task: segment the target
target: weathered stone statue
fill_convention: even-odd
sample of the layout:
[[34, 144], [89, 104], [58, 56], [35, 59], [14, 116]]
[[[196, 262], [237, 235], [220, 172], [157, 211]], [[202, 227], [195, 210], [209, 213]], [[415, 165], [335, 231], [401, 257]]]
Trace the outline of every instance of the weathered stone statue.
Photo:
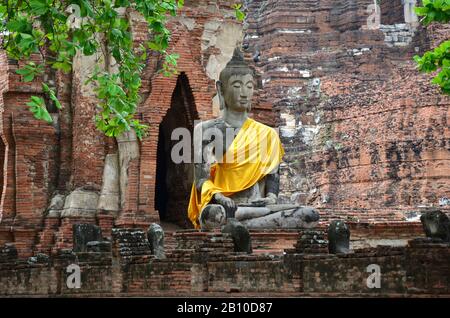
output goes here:
[[346, 254], [350, 252], [350, 231], [348, 225], [344, 221], [340, 220], [335, 220], [330, 223], [328, 230], [329, 252], [331, 254], [337, 254], [342, 253]]
[[154, 256], [158, 259], [162, 259], [166, 258], [164, 250], [164, 232], [162, 228], [159, 224], [153, 223], [149, 226], [149, 227], [147, 231], [147, 236], [151, 251]]
[[433, 209], [424, 212], [421, 216], [420, 219], [422, 223], [425, 233], [428, 238], [442, 239], [445, 242], [450, 242], [450, 221], [448, 216], [439, 209]]
[[98, 226], [91, 224], [73, 224], [73, 252], [88, 252], [88, 243], [95, 241], [101, 241], [103, 240], [101, 228]]
[[230, 218], [225, 226], [222, 227], [222, 233], [229, 233], [233, 239], [234, 249], [235, 252], [245, 252], [251, 255], [252, 251], [252, 246], [250, 234], [245, 226], [234, 218]]
[[278, 135], [275, 130], [248, 117], [254, 89], [253, 71], [246, 64], [240, 51], [236, 49], [232, 58], [221, 73], [216, 85], [222, 112], [219, 118], [202, 122], [194, 127], [194, 182], [191, 193], [188, 215], [195, 227], [209, 230], [224, 225], [229, 218], [235, 218], [250, 229], [265, 228], [297, 228], [314, 226], [320, 217], [313, 208], [303, 208], [297, 205], [278, 205], [279, 179], [278, 169], [284, 152]]

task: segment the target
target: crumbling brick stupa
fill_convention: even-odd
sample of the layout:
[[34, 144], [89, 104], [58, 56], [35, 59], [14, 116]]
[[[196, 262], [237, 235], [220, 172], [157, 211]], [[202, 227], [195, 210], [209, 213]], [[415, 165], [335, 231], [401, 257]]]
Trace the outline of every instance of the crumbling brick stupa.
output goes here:
[[[150, 126], [149, 135], [140, 142], [131, 131], [115, 139], [106, 137], [94, 127], [96, 101], [92, 86], [85, 83], [95, 63], [92, 57], [76, 56], [71, 75], [47, 70], [45, 77], [53, 83], [63, 107], [62, 111], [50, 110], [54, 123], [50, 124], [34, 119], [26, 104], [31, 95], [41, 94], [41, 78], [25, 84], [15, 72], [24, 62], [9, 60], [3, 52], [0, 56], [0, 180], [0, 295], [141, 295], [162, 294], [267, 293], [348, 295], [366, 293], [401, 295], [410, 294], [450, 294], [450, 260], [448, 244], [416, 240], [425, 235], [419, 220], [421, 212], [431, 207], [438, 207], [448, 215], [450, 211], [450, 166], [449, 99], [430, 83], [431, 76], [419, 73], [412, 59], [450, 37], [450, 27], [446, 25], [421, 26], [403, 0], [380, 0], [380, 26], [372, 27], [372, 0], [243, 0], [248, 14], [243, 24], [236, 21], [232, 7], [237, 1], [187, 1], [178, 16], [168, 20], [171, 33], [170, 51], [179, 53], [178, 76], [168, 78], [159, 73], [162, 57], [151, 53], [144, 72], [137, 117]], [[252, 256], [233, 252], [228, 238], [212, 233], [194, 232], [186, 214], [192, 180], [191, 164], [174, 164], [170, 159], [171, 131], [179, 126], [193, 130], [195, 120], [209, 119], [220, 113], [215, 91], [215, 81], [237, 46], [241, 47], [248, 61], [256, 71], [258, 81], [251, 117], [278, 129], [286, 152], [281, 168], [281, 202], [315, 206], [321, 214], [320, 230], [324, 230], [333, 219], [345, 220], [352, 231], [351, 246], [356, 252], [350, 255], [306, 254], [294, 248], [302, 231], [285, 230], [251, 232], [254, 248]], [[157, 261], [144, 246], [146, 241], [138, 234], [138, 242], [122, 242], [124, 236], [147, 229], [152, 222], [162, 223], [166, 233], [167, 259]], [[111, 249], [73, 252], [73, 227], [77, 224], [97, 224]], [[387, 266], [389, 274], [381, 290], [375, 291], [350, 283], [348, 269], [357, 268], [356, 278], [363, 279], [370, 261]], [[88, 278], [87, 289], [76, 291], [64, 288], [65, 266], [76, 261]], [[135, 13], [127, 12], [136, 45], [149, 38], [146, 23]], [[342, 268], [334, 277], [326, 268]]]

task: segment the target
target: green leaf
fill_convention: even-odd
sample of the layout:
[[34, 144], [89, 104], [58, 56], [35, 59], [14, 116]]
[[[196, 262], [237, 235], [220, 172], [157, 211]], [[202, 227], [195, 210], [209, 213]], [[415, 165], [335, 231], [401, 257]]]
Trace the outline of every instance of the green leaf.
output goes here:
[[66, 74], [70, 72], [72, 68], [71, 64], [67, 62], [56, 62], [52, 64], [52, 66], [53, 68], [62, 70]]
[[50, 7], [47, 3], [46, 0], [30, 0], [29, 3], [32, 10], [30, 11], [34, 14], [39, 15], [43, 15], [47, 13], [49, 11]]
[[25, 82], [29, 82], [33, 81], [34, 77], [34, 74], [27, 74], [29, 75], [25, 75], [23, 78], [24, 83]]
[[51, 92], [50, 91], [50, 89], [47, 84], [43, 83], [42, 84], [42, 88], [45, 93]]
[[148, 46], [151, 50], [156, 51], [161, 51], [162, 49], [161, 45], [157, 43], [153, 42], [148, 42]]
[[54, 91], [48, 87], [48, 85], [44, 83], [42, 83], [42, 88], [44, 92], [48, 94], [50, 99], [54, 102], [55, 106], [59, 109], [62, 109], [62, 105], [61, 104], [56, 96]]
[[22, 68], [24, 69], [20, 69], [16, 70], [16, 73], [20, 75], [25, 75], [29, 74], [30, 71], [28, 69]]
[[31, 101], [27, 103], [27, 106], [29, 106], [31, 111], [36, 119], [43, 120], [44, 120], [49, 123], [51, 123], [54, 121], [46, 109], [44, 100], [42, 98], [35, 96], [31, 96]]
[[32, 24], [28, 22], [28, 20], [24, 17], [18, 17], [17, 19], [11, 20], [6, 24], [6, 28], [10, 31], [12, 32], [25, 33], [30, 33], [32, 30]]
[[30, 62], [21, 69], [16, 70], [16, 73], [23, 76], [23, 81], [26, 82], [30, 82], [36, 77], [34, 76], [41, 75], [43, 72], [43, 67], [41, 64], [37, 65], [33, 62]]
[[33, 36], [29, 34], [23, 33], [19, 33], [20, 37], [18, 37], [19, 41], [17, 44], [18, 48], [22, 51], [29, 51], [28, 54], [34, 52], [36, 48], [35, 49], [35, 44]]
[[87, 56], [93, 55], [97, 50], [97, 46], [95, 42], [92, 40], [88, 41], [86, 41], [83, 46], [83, 54]]
[[165, 59], [168, 64], [175, 66], [177, 65], [177, 60], [179, 57], [179, 55], [177, 54], [169, 54], [171, 55], [167, 55]]
[[81, 6], [80, 7], [82, 16], [86, 15], [90, 17], [94, 17], [95, 15], [95, 14], [91, 5], [89, 1], [85, 0], [81, 0], [80, 2]]
[[121, 30], [114, 28], [111, 30], [111, 34], [116, 38], [119, 39], [123, 38], [123, 35]]
[[242, 4], [235, 4], [232, 6], [235, 11], [235, 15], [238, 21], [243, 21], [245, 18], [245, 13], [241, 11]]

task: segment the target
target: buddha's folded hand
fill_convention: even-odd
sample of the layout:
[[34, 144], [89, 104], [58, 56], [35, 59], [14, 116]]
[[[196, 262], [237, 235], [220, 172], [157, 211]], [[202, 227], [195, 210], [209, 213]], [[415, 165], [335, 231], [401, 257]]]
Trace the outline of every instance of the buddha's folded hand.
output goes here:
[[235, 211], [237, 208], [236, 203], [230, 198], [225, 196], [221, 193], [216, 193], [215, 195], [214, 193], [214, 198], [217, 203], [221, 205], [226, 209], [231, 211]]
[[271, 193], [268, 193], [268, 194], [266, 197], [257, 199], [251, 201], [251, 204], [255, 206], [263, 206], [276, 204], [277, 200], [275, 195]]

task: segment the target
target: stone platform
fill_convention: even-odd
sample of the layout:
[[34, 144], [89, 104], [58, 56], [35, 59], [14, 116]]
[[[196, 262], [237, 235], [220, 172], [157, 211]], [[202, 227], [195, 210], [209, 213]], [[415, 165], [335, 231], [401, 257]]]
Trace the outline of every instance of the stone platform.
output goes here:
[[[361, 222], [347, 222], [351, 232], [351, 248], [355, 249], [362, 248], [375, 247], [379, 245], [406, 246], [408, 240], [418, 237], [424, 237], [423, 230], [421, 222], [379, 222], [375, 223]], [[285, 250], [293, 247], [302, 231], [297, 229], [281, 229], [277, 230], [272, 229], [268, 230], [250, 230], [253, 248], [253, 254], [264, 254], [283, 255]], [[207, 236], [208, 234], [192, 230], [186, 230], [170, 231], [165, 231], [166, 247], [168, 251], [174, 250], [177, 246], [176, 237], [180, 237], [181, 233], [187, 237], [194, 241]], [[328, 223], [322, 221], [317, 229], [322, 230], [326, 230]]]
[[[137, 229], [112, 229], [111, 249], [76, 252], [69, 249], [62, 249], [48, 258], [38, 254], [33, 261], [19, 258], [14, 244], [7, 244], [0, 248], [0, 295], [4, 297], [27, 296], [72, 297], [97, 296], [209, 296], [234, 297], [274, 295], [283, 296], [357, 296], [428, 297], [434, 296], [450, 297], [450, 244], [421, 237], [408, 240], [415, 225], [387, 228], [380, 225], [366, 226], [359, 224], [353, 226], [354, 245], [368, 233], [378, 234], [380, 239], [388, 237], [402, 237], [408, 242], [403, 246], [384, 246], [356, 248], [349, 254], [331, 255], [326, 248], [326, 232], [322, 229], [299, 231], [252, 232], [254, 254], [234, 253], [232, 238], [217, 232], [201, 232], [189, 229], [165, 234], [170, 247], [166, 251], [166, 259], [158, 260], [151, 254], [144, 231]], [[78, 265], [81, 273], [81, 289], [69, 289], [66, 284], [68, 266]], [[368, 266], [372, 264], [378, 265], [382, 272], [380, 289], [367, 287]], [[312, 234], [318, 241], [304, 240]]]

